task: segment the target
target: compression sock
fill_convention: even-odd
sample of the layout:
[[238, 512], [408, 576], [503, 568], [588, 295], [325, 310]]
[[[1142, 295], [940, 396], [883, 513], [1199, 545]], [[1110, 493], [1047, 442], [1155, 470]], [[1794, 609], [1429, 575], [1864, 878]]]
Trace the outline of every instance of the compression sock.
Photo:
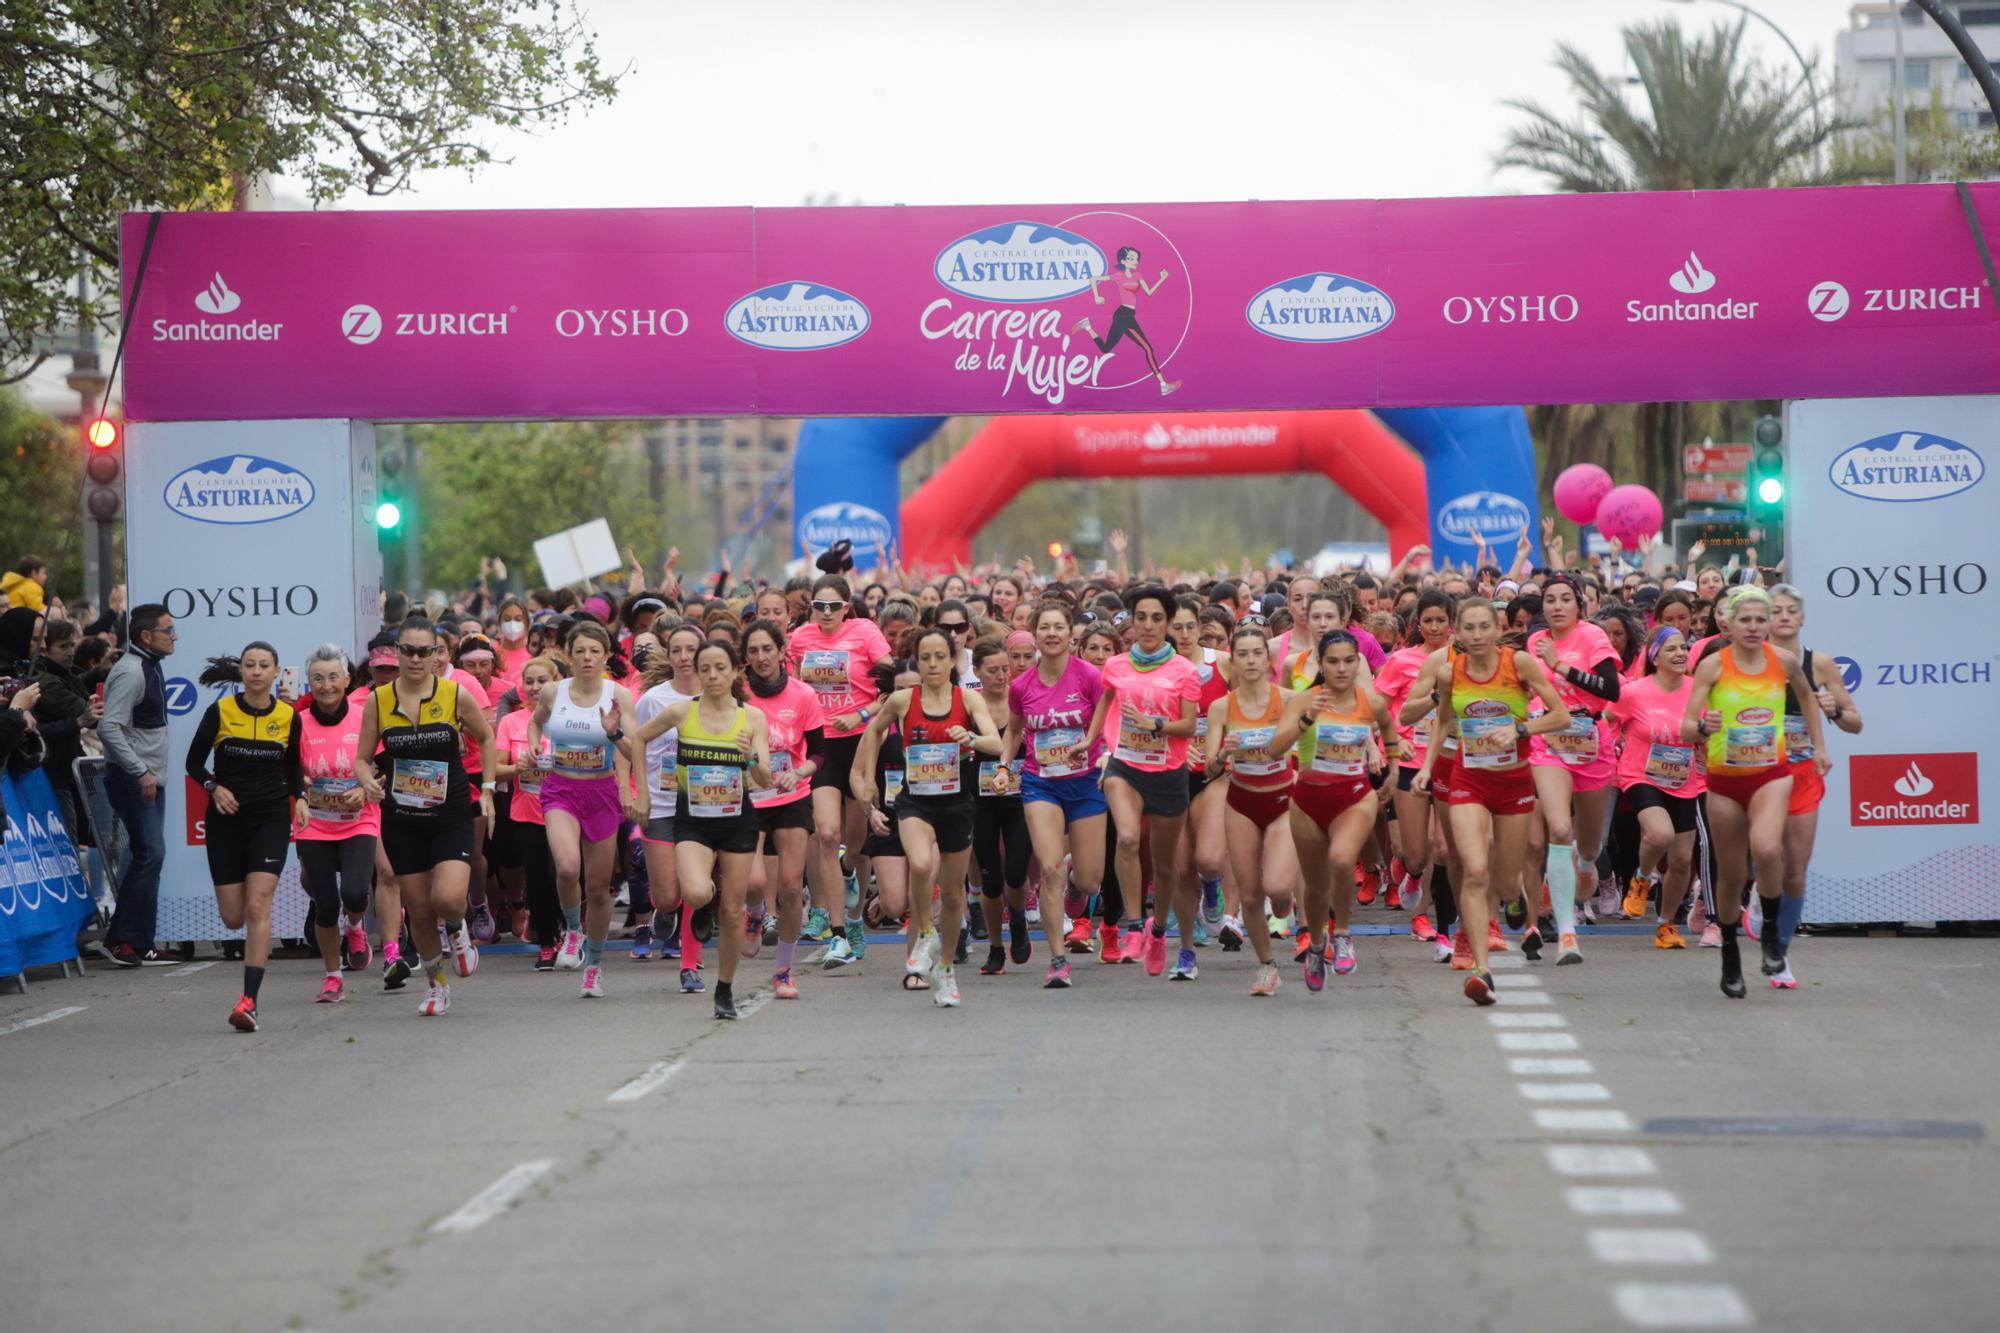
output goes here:
[[1442, 934], [1448, 936], [1457, 921], [1457, 907], [1454, 888], [1451, 883], [1447, 867], [1442, 862], [1432, 868], [1431, 875], [1431, 891], [1434, 907], [1434, 927]]
[[601, 966], [605, 947], [605, 941], [591, 939], [586, 937], [583, 946], [583, 961], [586, 967]]
[[566, 906], [561, 909], [567, 930], [580, 932], [582, 928], [582, 907], [580, 903], [574, 907]]
[[777, 944], [776, 957], [776, 970], [780, 972], [789, 972], [792, 967], [795, 953], [797, 946], [796, 941], [788, 942], [782, 940]]
[[1787, 954], [1802, 921], [1805, 897], [1785, 895], [1781, 901], [1778, 920], [1778, 936], [1781, 952]]
[[1574, 934], [1576, 924], [1576, 877], [1573, 845], [1550, 843], [1547, 848], [1547, 878], [1551, 903], [1560, 934]]
[[254, 1003], [257, 999], [265, 971], [264, 967], [246, 965], [244, 969], [243, 994], [251, 999]]
[[680, 935], [681, 961], [681, 970], [698, 970], [701, 965], [701, 945], [694, 934], [691, 926], [693, 911], [684, 907], [681, 913]]

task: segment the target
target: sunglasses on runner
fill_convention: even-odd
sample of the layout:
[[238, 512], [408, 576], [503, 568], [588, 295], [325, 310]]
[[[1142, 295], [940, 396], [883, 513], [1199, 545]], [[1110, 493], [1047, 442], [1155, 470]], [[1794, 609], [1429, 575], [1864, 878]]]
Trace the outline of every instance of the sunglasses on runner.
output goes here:
[[436, 645], [412, 645], [399, 643], [396, 651], [405, 656], [417, 658], [426, 658], [438, 651]]
[[816, 612], [831, 612], [841, 610], [847, 606], [847, 602], [835, 600], [813, 600], [811, 604], [811, 609]]
[[969, 628], [969, 622], [945, 622], [939, 621], [937, 627], [941, 630], [954, 634], [962, 632]]

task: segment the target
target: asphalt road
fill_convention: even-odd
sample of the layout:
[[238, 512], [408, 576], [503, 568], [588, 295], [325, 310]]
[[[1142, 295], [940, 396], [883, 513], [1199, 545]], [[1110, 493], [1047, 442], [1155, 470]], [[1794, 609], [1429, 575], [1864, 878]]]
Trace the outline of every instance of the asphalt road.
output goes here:
[[1039, 964], [992, 980], [963, 967], [964, 1006], [954, 1013], [898, 988], [900, 949], [878, 941], [859, 971], [803, 975], [801, 1001], [769, 1003], [770, 954], [744, 964], [736, 1025], [712, 1022], [709, 997], [679, 994], [674, 962], [611, 959], [605, 1000], [581, 1001], [575, 973], [532, 974], [526, 956], [490, 954], [443, 1020], [419, 1019], [413, 990], [387, 996], [372, 976], [340, 1007], [312, 1005], [317, 965], [280, 961], [264, 984], [264, 1031], [243, 1037], [224, 1026], [237, 968], [93, 970], [0, 1002], [0, 1329], [318, 1330], [599, 1328], [894, 1329], [1331, 1328], [1589, 1330], [1629, 1328], [1994, 1329], [2000, 1285], [2000, 1168], [1989, 1122], [2000, 1077], [2000, 952], [1987, 940], [1803, 940], [1793, 954], [1802, 989], [1723, 1000], [1713, 952], [1662, 954], [1631, 935], [1586, 939], [1586, 965], [1505, 968], [1499, 1008], [1475, 1011], [1426, 947], [1404, 938], [1361, 938], [1361, 969], [1310, 996], [1289, 964], [1277, 998], [1249, 997], [1252, 955], [1203, 951], [1201, 979], [1183, 985], [1083, 959], [1071, 992], [1043, 992]]

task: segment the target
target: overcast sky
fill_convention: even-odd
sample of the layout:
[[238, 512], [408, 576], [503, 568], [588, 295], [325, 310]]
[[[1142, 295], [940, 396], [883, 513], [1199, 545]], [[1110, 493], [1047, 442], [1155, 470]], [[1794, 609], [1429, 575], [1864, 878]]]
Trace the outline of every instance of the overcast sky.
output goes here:
[[[1617, 33], [1627, 22], [1672, 17], [1695, 29], [1735, 17], [1723, 4], [1630, 0], [1077, 0], [666, 0], [588, 0], [585, 7], [607, 67], [630, 66], [616, 102], [548, 133], [491, 140], [512, 161], [477, 176], [438, 172], [394, 200], [349, 200], [349, 207], [484, 208], [799, 204], [810, 194], [873, 203], [1081, 202], [1426, 196], [1537, 191], [1534, 177], [1491, 167], [1505, 128], [1516, 119], [1500, 102], [1522, 95], [1567, 108], [1566, 89], [1550, 63], [1557, 41], [1571, 40], [1605, 67], [1625, 68]], [[1833, 37], [1849, 20], [1843, 0], [1757, 0], [1831, 79]], [[1797, 67], [1773, 33], [1752, 22], [1750, 44], [1774, 65]]]

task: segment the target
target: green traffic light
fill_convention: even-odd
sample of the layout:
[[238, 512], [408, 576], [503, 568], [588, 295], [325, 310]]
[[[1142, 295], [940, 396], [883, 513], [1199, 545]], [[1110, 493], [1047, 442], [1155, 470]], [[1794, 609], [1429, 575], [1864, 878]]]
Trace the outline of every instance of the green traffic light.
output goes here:
[[1782, 502], [1784, 495], [1784, 483], [1780, 477], [1765, 477], [1757, 485], [1757, 496], [1760, 503], [1766, 506], [1775, 507]]
[[379, 528], [387, 530], [396, 528], [402, 522], [402, 512], [399, 505], [391, 501], [383, 501], [377, 507], [376, 520]]

